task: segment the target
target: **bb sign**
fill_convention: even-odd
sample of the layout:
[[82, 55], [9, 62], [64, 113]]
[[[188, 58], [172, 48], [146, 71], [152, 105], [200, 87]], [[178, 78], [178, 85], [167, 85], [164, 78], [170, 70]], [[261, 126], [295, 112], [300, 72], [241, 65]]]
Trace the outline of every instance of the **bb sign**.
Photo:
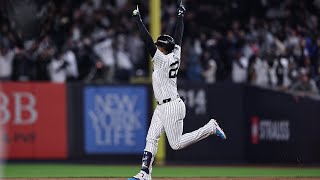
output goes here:
[[5, 159], [65, 159], [67, 155], [66, 108], [65, 86], [61, 84], [39, 83], [2, 83], [2, 89], [0, 89], [0, 127], [3, 131], [0, 137], [0, 144], [4, 145], [5, 148], [1, 148], [0, 151], [0, 158]]
[[[5, 94], [4, 92], [0, 92], [0, 112], [1, 116], [0, 121], [0, 125], [4, 125], [8, 123], [11, 119], [13, 121], [12, 124], [19, 125], [30, 125], [35, 123], [38, 118], [38, 113], [35, 107], [36, 103], [36, 98], [32, 93], [28, 92], [12, 92], [12, 94]], [[13, 112], [10, 111], [9, 106], [11, 103], [14, 107], [12, 108]], [[11, 98], [8, 96], [12, 95], [12, 97]], [[14, 101], [10, 102], [10, 100], [11, 99]], [[24, 117], [23, 114], [27, 114]]]

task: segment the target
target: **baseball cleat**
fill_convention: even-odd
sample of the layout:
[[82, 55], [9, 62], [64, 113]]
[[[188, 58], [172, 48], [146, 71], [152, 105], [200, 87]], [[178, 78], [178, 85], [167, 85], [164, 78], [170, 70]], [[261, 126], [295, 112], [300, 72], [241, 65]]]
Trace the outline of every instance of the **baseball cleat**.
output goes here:
[[128, 180], [140, 180], [138, 178], [132, 177], [130, 178], [126, 179]]
[[130, 180], [151, 180], [151, 175], [146, 173], [147, 172], [142, 171], [141, 170], [138, 174], [130, 178], [127, 179]]
[[223, 139], [226, 139], [226, 136], [224, 132], [221, 127], [220, 127], [216, 121], [217, 120], [212, 119], [209, 121], [212, 121], [215, 126], [215, 131], [212, 133]]

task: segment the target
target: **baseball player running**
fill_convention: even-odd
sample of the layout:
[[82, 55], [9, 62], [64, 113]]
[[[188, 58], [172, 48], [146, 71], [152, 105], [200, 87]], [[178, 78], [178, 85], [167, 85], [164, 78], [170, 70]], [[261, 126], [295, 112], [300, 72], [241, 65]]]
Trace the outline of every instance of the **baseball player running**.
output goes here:
[[177, 10], [177, 22], [173, 39], [170, 35], [160, 35], [155, 43], [147, 30], [141, 19], [138, 7], [133, 11], [133, 16], [137, 23], [141, 35], [149, 53], [152, 57], [153, 65], [152, 82], [154, 94], [158, 104], [153, 114], [151, 122], [146, 139], [146, 146], [143, 153], [141, 169], [139, 173], [128, 180], [151, 180], [152, 166], [158, 147], [158, 141], [162, 133], [165, 131], [169, 143], [172, 149], [177, 150], [182, 149], [203, 139], [212, 134], [214, 134], [226, 140], [226, 135], [215, 120], [211, 119], [206, 125], [192, 132], [183, 134], [183, 119], [185, 118], [186, 110], [185, 104], [179, 96], [177, 89], [177, 74], [180, 66], [181, 46], [184, 26], [183, 19], [186, 10], [181, 2]]

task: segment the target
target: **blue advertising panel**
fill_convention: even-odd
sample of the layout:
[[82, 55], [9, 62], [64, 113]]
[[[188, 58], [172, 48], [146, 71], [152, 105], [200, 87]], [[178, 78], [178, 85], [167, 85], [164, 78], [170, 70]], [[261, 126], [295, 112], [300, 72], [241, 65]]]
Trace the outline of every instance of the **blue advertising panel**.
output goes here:
[[148, 113], [147, 88], [143, 86], [87, 86], [84, 90], [84, 116], [85, 152], [88, 154], [140, 154], [143, 150], [145, 146], [145, 140], [147, 128]]

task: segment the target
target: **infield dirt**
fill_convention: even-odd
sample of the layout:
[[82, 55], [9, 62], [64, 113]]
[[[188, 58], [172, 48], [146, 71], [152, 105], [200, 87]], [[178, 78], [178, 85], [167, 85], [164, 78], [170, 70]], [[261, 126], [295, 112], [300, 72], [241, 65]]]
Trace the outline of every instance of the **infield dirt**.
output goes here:
[[[320, 178], [292, 178], [274, 177], [269, 177], [267, 178], [153, 178], [153, 180], [320, 180]], [[125, 180], [128, 178], [19, 178], [11, 179], [13, 178], [9, 178], [7, 179], [1, 179], [4, 180], [51, 180], [55, 179], [60, 180]]]

